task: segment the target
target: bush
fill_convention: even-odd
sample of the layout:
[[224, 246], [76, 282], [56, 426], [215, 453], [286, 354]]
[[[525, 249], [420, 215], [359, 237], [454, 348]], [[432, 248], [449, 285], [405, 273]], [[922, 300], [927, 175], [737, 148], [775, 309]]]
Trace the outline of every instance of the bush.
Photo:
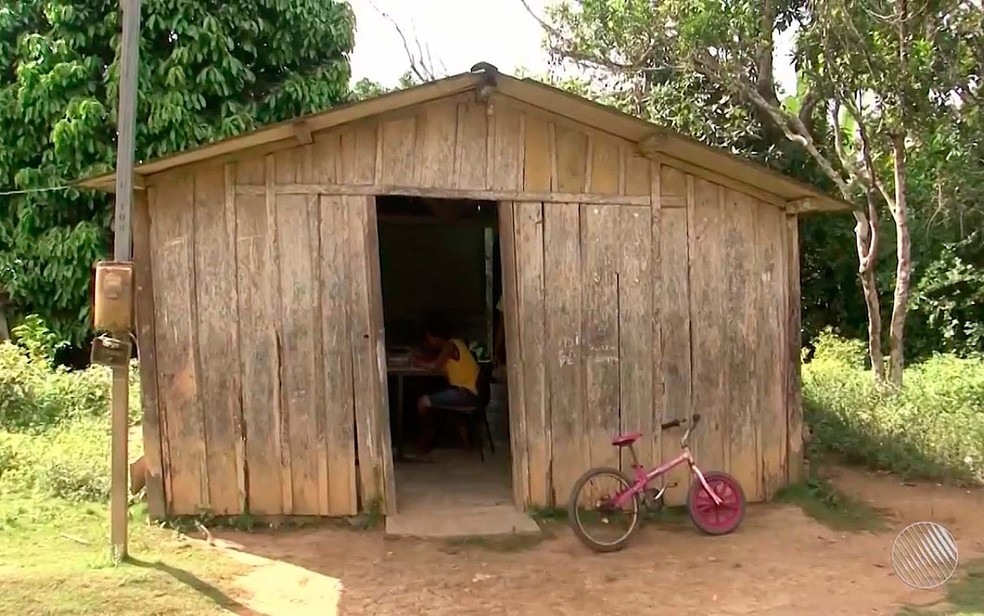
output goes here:
[[[108, 498], [110, 486], [110, 431], [109, 402], [111, 382], [110, 371], [102, 366], [75, 371], [53, 366], [51, 358], [56, 348], [50, 333], [39, 320], [29, 318], [13, 332], [18, 344], [0, 343], [0, 488], [17, 492], [29, 491], [74, 501], [103, 501]], [[138, 421], [140, 394], [135, 363], [130, 369], [130, 397], [129, 412], [131, 425]], [[131, 446], [131, 454], [139, 455], [141, 448], [139, 441]]]
[[[54, 368], [47, 357], [32, 354], [21, 347], [10, 343], [0, 343], [0, 430], [17, 431], [35, 431], [88, 417], [108, 417], [110, 382], [109, 370], [103, 367], [91, 367], [85, 370], [71, 371], [61, 367]], [[130, 374], [130, 410], [131, 422], [139, 419], [139, 392], [136, 368]]]
[[[110, 436], [108, 422], [104, 418], [98, 419], [89, 418], [66, 423], [42, 433], [34, 434], [0, 433], [0, 467], [0, 484], [19, 490], [24, 490], [73, 501], [103, 501], [108, 499], [110, 487]], [[5, 451], [13, 453], [5, 456]]]
[[903, 388], [899, 391], [880, 390], [875, 384], [869, 371], [864, 368], [865, 348], [861, 342], [843, 340], [826, 331], [817, 339], [814, 359], [803, 367], [804, 413], [813, 433], [813, 447], [843, 455], [847, 460], [910, 476], [984, 483], [984, 360], [977, 358], [962, 359], [951, 355], [938, 355], [906, 369]]

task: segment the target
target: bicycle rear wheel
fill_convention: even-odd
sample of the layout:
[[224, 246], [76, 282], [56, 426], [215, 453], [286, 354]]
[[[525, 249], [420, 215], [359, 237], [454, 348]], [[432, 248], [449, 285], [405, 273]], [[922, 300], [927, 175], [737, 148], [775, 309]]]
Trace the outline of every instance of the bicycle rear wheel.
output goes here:
[[[598, 467], [586, 471], [573, 485], [568, 504], [568, 520], [577, 538], [585, 545], [595, 551], [602, 552], [612, 552], [620, 550], [626, 545], [641, 523], [640, 500], [637, 494], [617, 508], [612, 501], [615, 496], [632, 488], [633, 482], [618, 469], [606, 467]], [[599, 487], [595, 481], [607, 480], [609, 487]]]

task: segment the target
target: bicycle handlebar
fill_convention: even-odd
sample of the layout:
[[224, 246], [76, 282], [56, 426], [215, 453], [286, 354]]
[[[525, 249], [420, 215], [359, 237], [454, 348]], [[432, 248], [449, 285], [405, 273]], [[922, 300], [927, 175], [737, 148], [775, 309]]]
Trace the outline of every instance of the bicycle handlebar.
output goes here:
[[701, 414], [695, 414], [689, 419], [677, 419], [661, 424], [661, 429], [665, 430], [690, 423], [681, 440], [681, 448], [686, 448], [691, 432], [698, 424], [701, 418]]
[[699, 422], [701, 418], [701, 414], [694, 414], [689, 420], [685, 418], [681, 419], [675, 419], [669, 422], [661, 423], [661, 430], [667, 430], [690, 423], [690, 428], [693, 429]]

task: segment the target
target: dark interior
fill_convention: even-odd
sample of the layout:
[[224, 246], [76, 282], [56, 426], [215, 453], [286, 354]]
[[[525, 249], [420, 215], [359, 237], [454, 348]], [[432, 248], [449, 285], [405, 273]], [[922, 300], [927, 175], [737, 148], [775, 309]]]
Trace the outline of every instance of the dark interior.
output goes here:
[[[491, 362], [496, 305], [501, 289], [501, 273], [498, 236], [497, 203], [489, 201], [383, 196], [377, 198], [380, 267], [387, 355], [399, 354], [400, 349], [419, 345], [427, 318], [438, 316], [458, 336], [468, 343], [479, 362]], [[396, 379], [391, 375], [389, 382], [393, 446], [398, 449], [397, 414], [402, 412], [404, 443], [412, 447], [416, 434], [416, 400], [420, 396], [445, 386], [441, 377], [416, 376], [403, 378], [403, 406], [399, 408]], [[434, 446], [455, 446], [457, 438], [453, 426], [438, 426]]]

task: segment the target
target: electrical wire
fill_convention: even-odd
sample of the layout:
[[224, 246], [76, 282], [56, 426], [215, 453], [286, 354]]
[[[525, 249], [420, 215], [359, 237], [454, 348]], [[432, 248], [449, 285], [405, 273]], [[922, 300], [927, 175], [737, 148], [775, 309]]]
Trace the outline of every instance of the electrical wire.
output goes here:
[[70, 189], [75, 187], [65, 185], [58, 186], [39, 188], [0, 191], [0, 196], [12, 196], [57, 191]]

